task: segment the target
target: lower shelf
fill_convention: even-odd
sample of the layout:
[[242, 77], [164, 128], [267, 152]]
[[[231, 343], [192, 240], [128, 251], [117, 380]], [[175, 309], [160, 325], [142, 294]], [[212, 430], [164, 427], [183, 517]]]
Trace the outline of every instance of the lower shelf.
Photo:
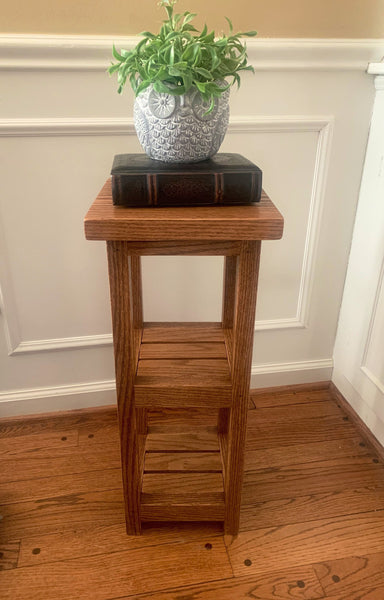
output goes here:
[[232, 398], [232, 384], [223, 329], [219, 323], [203, 324], [188, 323], [180, 324], [155, 324], [145, 323], [139, 353], [139, 361], [134, 385], [135, 405], [142, 408], [161, 407], [208, 407], [215, 408], [230, 407]]
[[221, 456], [217, 432], [214, 428], [192, 432], [168, 433], [157, 426], [155, 432], [149, 431], [146, 439], [143, 469], [143, 479], [141, 497], [141, 521], [223, 521], [225, 507]]

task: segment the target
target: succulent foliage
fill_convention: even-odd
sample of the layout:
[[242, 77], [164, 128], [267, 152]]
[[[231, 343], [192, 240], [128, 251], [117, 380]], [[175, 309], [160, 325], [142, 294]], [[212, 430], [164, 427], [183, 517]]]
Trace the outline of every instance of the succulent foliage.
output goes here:
[[[181, 14], [174, 14], [174, 6], [178, 0], [161, 0], [159, 4], [165, 8], [167, 15], [157, 35], [147, 31], [143, 32], [141, 41], [131, 50], [118, 50], [113, 46], [113, 56], [117, 62], [111, 64], [108, 70], [110, 74], [117, 73], [118, 83], [118, 90], [120, 94], [128, 79], [136, 96], [152, 83], [156, 92], [174, 95], [184, 95], [193, 85], [198, 89], [205, 102], [209, 103], [208, 113], [214, 106], [214, 99], [235, 83], [240, 86], [240, 71], [249, 70], [253, 72], [253, 67], [247, 63], [246, 46], [241, 42], [240, 37], [252, 37], [256, 35], [255, 31], [234, 33], [231, 20], [226, 17], [229, 27], [229, 33], [216, 39], [214, 31], [208, 32], [207, 26], [200, 32], [190, 23], [197, 15], [188, 11]], [[231, 78], [228, 83], [227, 78]]]

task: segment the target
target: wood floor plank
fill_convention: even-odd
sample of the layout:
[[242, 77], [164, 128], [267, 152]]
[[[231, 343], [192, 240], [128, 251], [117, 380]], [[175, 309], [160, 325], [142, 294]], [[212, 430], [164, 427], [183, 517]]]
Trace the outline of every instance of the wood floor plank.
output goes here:
[[209, 551], [201, 541], [181, 544], [171, 544], [105, 554], [101, 562], [99, 556], [79, 558], [52, 563], [20, 568], [10, 571], [0, 572], [0, 589], [2, 589], [2, 600], [40, 600], [45, 597], [57, 600], [108, 600], [124, 595], [145, 593], [179, 586], [188, 585], [232, 577], [232, 571], [222, 539], [215, 537], [207, 540], [211, 547]]
[[22, 537], [34, 535], [43, 535], [58, 531], [63, 532], [76, 528], [97, 526], [101, 523], [105, 525], [121, 524], [125, 522], [123, 493], [122, 488], [114, 490], [107, 490], [99, 492], [77, 493], [70, 493], [66, 495], [11, 504], [1, 506], [0, 511], [2, 518], [0, 522], [0, 540], [12, 540]]
[[[382, 551], [384, 544], [384, 510], [378, 512], [332, 518], [283, 526], [272, 527], [249, 531], [241, 532], [237, 539], [228, 541], [228, 551], [235, 576], [242, 576], [252, 573], [259, 574], [277, 571], [282, 564], [288, 569], [298, 564], [307, 564], [344, 558], [354, 554], [364, 554]], [[244, 561], [251, 561], [252, 565], [248, 566]]]
[[298, 422], [302, 419], [320, 419], [326, 417], [341, 417], [345, 415], [333, 400], [324, 400], [321, 402], [308, 402], [301, 404], [293, 409], [291, 405], [280, 405], [269, 407], [257, 408], [253, 416], [254, 421], [260, 424], [270, 423], [275, 421], [285, 423]]
[[320, 600], [324, 598], [324, 594], [311, 566], [297, 567], [291, 570], [278, 572], [255, 577], [243, 577], [197, 586], [180, 588], [142, 596], [125, 597], [118, 600], [251, 600]]
[[373, 462], [372, 457], [343, 457], [336, 459], [311, 463], [303, 463], [299, 465], [290, 465], [277, 468], [267, 468], [257, 471], [247, 471], [244, 478], [243, 497], [243, 505], [252, 504], [256, 498], [260, 501], [272, 500], [282, 498], [291, 498], [306, 495], [308, 489], [314, 494], [332, 491], [339, 491], [368, 486], [384, 486], [384, 467]]
[[[48, 534], [27, 536], [22, 539], [18, 567], [35, 565], [72, 559], [78, 557], [92, 556], [110, 554], [110, 553], [164, 545], [199, 541], [205, 544], [213, 537], [222, 537], [222, 526], [217, 523], [171, 523], [143, 524], [141, 536], [127, 536], [123, 520], [119, 523], [111, 525], [105, 525], [99, 516], [92, 526], [79, 523], [67, 531], [59, 529]], [[124, 508], [122, 504], [121, 513], [124, 519]], [[163, 552], [160, 547], [157, 552]]]
[[92, 444], [80, 445], [75, 452], [65, 444], [61, 447], [47, 448], [36, 448], [36, 451], [28, 451], [19, 455], [13, 455], [0, 458], [0, 483], [38, 478], [43, 474], [47, 476], [64, 475], [113, 468], [120, 468], [120, 457], [119, 442], [109, 444]]
[[292, 393], [282, 391], [273, 393], [273, 392], [261, 394], [256, 391], [251, 391], [251, 397], [256, 408], [278, 407], [285, 405], [296, 406], [297, 405], [318, 402], [330, 401], [330, 395], [328, 390], [320, 389], [322, 390], [315, 390]]
[[18, 563], [19, 554], [20, 548], [20, 541], [19, 540], [15, 541], [10, 541], [6, 543], [0, 543], [0, 571], [16, 568]]
[[247, 451], [245, 469], [247, 471], [254, 471], [266, 468], [275, 468], [284, 466], [329, 460], [338, 457], [346, 456], [350, 457], [367, 456], [375, 457], [371, 449], [360, 437], [335, 440], [326, 440], [304, 444], [298, 444], [290, 446], [264, 448]]
[[48, 432], [32, 434], [13, 438], [12, 437], [0, 438], [0, 470], [1, 468], [1, 459], [11, 457], [22, 457], [42, 449], [72, 447], [78, 445], [78, 432], [75, 430], [63, 430], [55, 432]]
[[61, 496], [68, 496], [97, 491], [116, 489], [121, 489], [122, 484], [121, 471], [120, 467], [113, 469], [106, 469], [102, 471], [94, 471], [83, 473], [36, 478], [24, 481], [9, 482], [2, 484], [0, 495], [0, 505], [4, 505], [21, 502], [29, 500], [40, 500], [44, 501]]
[[241, 526], [243, 530], [248, 530], [296, 523], [356, 514], [378, 510], [384, 510], [384, 487], [368, 487], [356, 489], [348, 489], [341, 491], [333, 491], [314, 494], [309, 492], [305, 495], [266, 501], [257, 501], [257, 491], [254, 504], [249, 505], [243, 505], [241, 511]]
[[117, 417], [117, 411], [116, 406], [106, 406], [104, 407], [93, 407], [90, 409], [83, 409], [61, 412], [50, 413], [43, 415], [33, 415], [0, 419], [0, 438], [21, 436], [42, 433], [46, 431], [52, 432], [59, 431], [64, 431], [81, 427], [90, 427], [101, 424], [116, 423]]
[[258, 423], [257, 418], [257, 409], [249, 411], [246, 448], [251, 450], [281, 446], [289, 446], [297, 444], [302, 444], [311, 443], [319, 441], [344, 439], [351, 437], [356, 437], [356, 429], [352, 423], [344, 421], [342, 417], [326, 417], [319, 419], [301, 419], [287, 423], [279, 421], [269, 423], [267, 428]]
[[327, 597], [349, 600], [357, 599], [366, 600], [382, 600], [384, 597], [384, 550], [378, 553], [362, 556], [353, 555], [343, 559], [329, 561], [314, 565], [315, 572]]

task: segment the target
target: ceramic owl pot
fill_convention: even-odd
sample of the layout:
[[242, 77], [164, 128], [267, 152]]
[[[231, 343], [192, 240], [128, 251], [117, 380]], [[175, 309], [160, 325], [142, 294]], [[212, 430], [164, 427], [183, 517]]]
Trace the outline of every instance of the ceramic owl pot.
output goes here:
[[141, 145], [148, 156], [159, 161], [183, 163], [201, 161], [211, 157], [217, 152], [222, 143], [228, 126], [229, 116], [229, 90], [224, 91], [219, 98], [215, 98], [214, 108], [210, 113], [206, 114], [209, 104], [203, 100], [197, 88], [193, 87], [184, 95], [178, 96], [157, 92], [151, 85], [136, 97], [134, 108], [134, 124]]

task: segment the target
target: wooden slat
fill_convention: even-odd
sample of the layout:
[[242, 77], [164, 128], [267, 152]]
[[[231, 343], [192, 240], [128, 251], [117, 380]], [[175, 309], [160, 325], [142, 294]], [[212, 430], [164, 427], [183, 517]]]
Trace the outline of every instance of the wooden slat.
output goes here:
[[189, 386], [210, 387], [229, 387], [231, 383], [227, 359], [160, 359], [158, 360], [140, 360], [138, 367], [136, 381], [136, 385], [142, 385], [145, 377], [150, 383], [152, 377], [159, 380], [159, 387], [170, 386], [172, 381], [179, 384], [184, 384], [186, 388]]
[[211, 494], [200, 494], [198, 498], [191, 498], [188, 494], [183, 497], [157, 495], [152, 495], [142, 494], [141, 517], [143, 521], [151, 522], [152, 521], [222, 521], [224, 520], [224, 493], [213, 493]]
[[232, 577], [232, 571], [222, 539], [216, 537], [207, 539], [211, 546], [209, 552], [202, 542], [184, 543], [181, 550], [180, 544], [169, 544], [167, 548], [156, 546], [140, 549], [115, 552], [104, 555], [101, 562], [100, 556], [90, 556], [26, 567], [0, 572], [0, 587], [3, 600], [39, 600], [43, 598], [59, 600], [77, 600], [81, 599], [104, 600], [119, 597], [123, 594], [130, 595], [143, 593], [185, 585], [195, 584], [206, 581]]
[[195, 431], [185, 432], [170, 433], [162, 427], [156, 432], [151, 432], [151, 428], [146, 439], [146, 451], [219, 451], [218, 439], [216, 429]]
[[221, 323], [156, 323], [152, 323], [146, 322], [144, 326], [142, 339], [142, 343], [154, 343], [158, 342], [181, 343], [190, 342], [188, 343], [213, 342], [224, 342], [224, 338]]
[[185, 500], [189, 498], [199, 498], [202, 493], [223, 492], [223, 481], [221, 473], [186, 473], [145, 473], [143, 478], [142, 497], [148, 498], [154, 495], [158, 496], [165, 495], [174, 497], [181, 496]]
[[[230, 388], [218, 387], [213, 387], [209, 389], [204, 389], [204, 395], [202, 395], [203, 388], [199, 386], [194, 387], [178, 386], [168, 387], [170, 380], [164, 381], [164, 387], [157, 385], [150, 385], [148, 378], [143, 377], [138, 381], [138, 385], [135, 388], [135, 403], [137, 407], [144, 407], [148, 408], [163, 407], [187, 408], [192, 407], [205, 407], [216, 408], [227, 407], [231, 405], [231, 392]], [[155, 383], [154, 378], [151, 382]]]
[[233, 241], [259, 239], [280, 239], [283, 231], [283, 217], [263, 191], [260, 203], [248, 206], [155, 208], [128, 208], [116, 207], [112, 205], [111, 178], [105, 184], [85, 217], [85, 233], [88, 240], [160, 241], [165, 240], [180, 241], [220, 240]]
[[162, 359], [158, 360], [140, 360], [135, 381], [135, 404], [139, 407], [156, 407], [167, 406], [171, 407], [206, 406], [211, 408], [229, 406], [231, 402], [231, 381], [227, 360], [218, 359], [190, 360], [171, 360]]
[[149, 255], [205, 255], [211, 256], [215, 255], [226, 256], [231, 256], [239, 253], [240, 242], [234, 241], [206, 241], [202, 240], [185, 242], [180, 240], [176, 244], [172, 241], [163, 241], [141, 242], [143, 241], [128, 242], [127, 246], [129, 254], [142, 256]]
[[223, 343], [208, 342], [206, 343], [203, 342], [199, 343], [145, 343], [141, 345], [140, 352], [140, 359], [167, 359], [220, 358], [226, 358], [226, 349]]
[[220, 453], [216, 452], [147, 452], [145, 456], [145, 465], [144, 469], [146, 473], [160, 471], [182, 471], [215, 472], [221, 472], [222, 469]]

